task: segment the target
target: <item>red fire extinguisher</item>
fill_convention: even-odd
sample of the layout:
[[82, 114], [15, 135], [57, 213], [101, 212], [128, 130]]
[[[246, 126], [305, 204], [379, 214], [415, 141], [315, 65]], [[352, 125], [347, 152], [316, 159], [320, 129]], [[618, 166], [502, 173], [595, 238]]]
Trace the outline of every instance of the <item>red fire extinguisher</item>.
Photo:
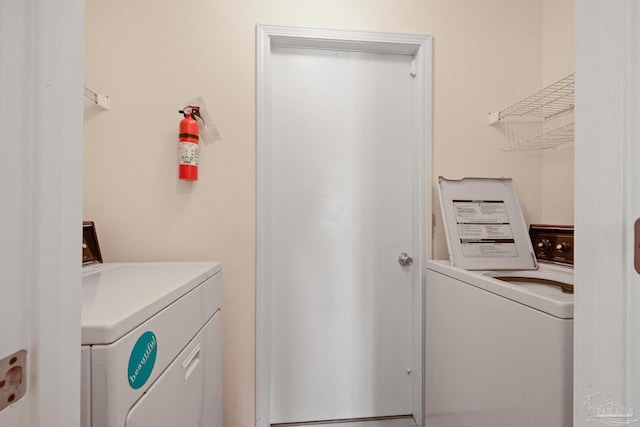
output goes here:
[[178, 150], [179, 164], [179, 179], [183, 180], [194, 181], [198, 179], [198, 158], [199, 132], [198, 123], [195, 117], [200, 117], [199, 106], [188, 106], [178, 112], [184, 114], [184, 119], [180, 121]]

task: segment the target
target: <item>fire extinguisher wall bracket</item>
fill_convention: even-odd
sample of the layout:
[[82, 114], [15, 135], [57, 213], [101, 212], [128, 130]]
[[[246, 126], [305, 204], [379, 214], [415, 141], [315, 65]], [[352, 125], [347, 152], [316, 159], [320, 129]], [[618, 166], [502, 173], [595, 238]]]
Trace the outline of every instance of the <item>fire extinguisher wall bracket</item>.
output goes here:
[[198, 162], [199, 132], [198, 123], [194, 116], [198, 115], [198, 106], [189, 106], [180, 111], [184, 116], [180, 123], [179, 134], [178, 154], [179, 162], [179, 179], [190, 181], [194, 181], [198, 179]]

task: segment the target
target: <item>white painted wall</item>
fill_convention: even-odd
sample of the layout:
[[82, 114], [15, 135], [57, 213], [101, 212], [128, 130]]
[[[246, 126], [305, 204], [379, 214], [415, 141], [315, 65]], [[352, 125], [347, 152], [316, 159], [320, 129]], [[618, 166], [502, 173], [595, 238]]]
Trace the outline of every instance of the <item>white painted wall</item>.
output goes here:
[[[543, 29], [542, 88], [561, 79], [574, 72], [574, 0], [543, 0]], [[551, 150], [543, 150], [542, 175], [542, 191], [543, 197], [541, 222], [551, 224], [574, 224], [574, 144], [567, 144]]]
[[[542, 153], [503, 153], [504, 136], [499, 129], [487, 125], [487, 115], [540, 88], [543, 77], [543, 15], [550, 0], [435, 0], [427, 1], [399, 0], [306, 1], [282, 0], [231, 1], [227, 0], [160, 1], [86, 0], [85, 81], [93, 90], [110, 95], [112, 110], [104, 112], [95, 106], [85, 106], [84, 219], [96, 220], [105, 261], [214, 259], [222, 261], [225, 272], [225, 426], [248, 426], [254, 424], [255, 325], [255, 29], [256, 23], [279, 25], [428, 34], [434, 35], [433, 174], [454, 178], [466, 176], [512, 176], [528, 222], [543, 220]], [[176, 181], [176, 139], [179, 116], [177, 112], [184, 101], [198, 95], [204, 96], [224, 140], [201, 150], [201, 178], [196, 184]], [[435, 258], [447, 256], [441, 228], [436, 227]]]
[[[541, 81], [542, 45], [542, 1], [530, 1], [506, 2], [442, 1], [433, 11], [433, 21], [428, 21], [434, 36], [435, 53], [433, 163], [433, 185], [439, 174], [448, 178], [477, 177], [510, 177], [514, 179], [514, 187], [523, 207], [526, 221], [534, 221], [542, 215], [541, 152], [504, 152], [500, 149], [506, 144], [504, 129], [488, 125], [488, 113], [499, 110], [539, 89]], [[433, 259], [444, 259], [448, 257], [443, 229], [438, 218], [434, 228]], [[433, 198], [436, 218], [440, 209], [437, 198]]]

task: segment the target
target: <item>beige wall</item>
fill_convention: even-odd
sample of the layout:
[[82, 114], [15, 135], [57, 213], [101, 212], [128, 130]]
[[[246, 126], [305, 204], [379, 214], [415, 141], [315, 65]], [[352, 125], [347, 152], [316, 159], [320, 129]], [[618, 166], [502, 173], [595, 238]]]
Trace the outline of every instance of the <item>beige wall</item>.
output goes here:
[[[543, 17], [543, 86], [549, 85], [561, 79], [574, 72], [574, 19], [573, 0], [544, 0]], [[544, 195], [541, 222], [552, 224], [574, 224], [574, 144], [568, 144], [553, 150], [545, 150], [543, 154], [542, 190]]]
[[[255, 326], [255, 25], [262, 24], [429, 34], [434, 35], [434, 83], [433, 176], [512, 176], [529, 222], [543, 220], [542, 153], [503, 153], [504, 136], [499, 128], [487, 126], [487, 113], [504, 107], [540, 88], [543, 77], [543, 12], [550, 1], [534, 0], [250, 0], [137, 0], [86, 0], [86, 86], [110, 96], [112, 108], [108, 112], [87, 103], [85, 110], [84, 219], [96, 220], [105, 261], [190, 260], [222, 260], [225, 277], [224, 321], [225, 347], [225, 425], [230, 427], [254, 425]], [[182, 102], [202, 94], [224, 140], [200, 150], [200, 180], [194, 184], [176, 180], [176, 140]], [[436, 227], [435, 258], [447, 257], [440, 227]]]

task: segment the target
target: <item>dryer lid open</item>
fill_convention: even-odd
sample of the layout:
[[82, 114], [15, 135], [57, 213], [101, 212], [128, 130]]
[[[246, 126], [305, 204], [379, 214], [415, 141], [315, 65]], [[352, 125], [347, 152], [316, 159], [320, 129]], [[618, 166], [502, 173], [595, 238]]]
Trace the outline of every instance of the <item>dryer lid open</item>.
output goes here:
[[438, 187], [450, 259], [453, 265], [469, 270], [488, 270], [537, 269], [537, 263], [521, 209], [512, 187], [512, 180], [508, 178], [465, 178], [458, 180], [450, 180], [443, 177], [438, 177]]

